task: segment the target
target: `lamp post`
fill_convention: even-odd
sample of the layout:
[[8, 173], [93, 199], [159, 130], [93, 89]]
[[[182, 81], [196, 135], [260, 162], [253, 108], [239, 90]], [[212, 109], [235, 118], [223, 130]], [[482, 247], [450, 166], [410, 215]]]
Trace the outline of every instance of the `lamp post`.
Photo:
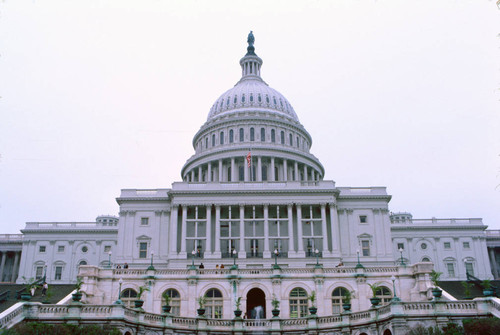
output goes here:
[[108, 254], [108, 268], [109, 268], [113, 267], [111, 265], [111, 259], [112, 251], [109, 251]]
[[393, 286], [394, 298], [393, 296], [392, 301], [400, 301], [400, 299], [401, 298], [397, 297], [395, 286], [395, 281], [396, 279], [394, 275], [392, 275], [391, 278], [392, 284], [393, 282]]
[[152, 250], [151, 255], [151, 263], [147, 270], [155, 270], [153, 263], [154, 252]]
[[192, 263], [190, 269], [196, 269], [194, 263], [194, 259], [196, 254], [196, 250], [193, 249], [192, 254]]
[[232, 269], [236, 269], [239, 267], [236, 265], [236, 261], [237, 253], [236, 249], [233, 249], [231, 253], [232, 253], [233, 260], [233, 264]]
[[119, 285], [118, 300], [114, 302], [116, 303], [114, 304], [123, 304], [121, 300], [121, 289], [123, 281], [123, 280], [121, 277], [119, 280]]
[[275, 263], [273, 267], [274, 269], [278, 269], [280, 268], [277, 263], [277, 260], [279, 253], [278, 249], [275, 249], [274, 252], [275, 259]]
[[406, 266], [405, 261], [404, 263], [403, 252], [403, 248], [400, 248], [399, 250], [401, 257], [401, 264], [404, 268]]
[[316, 267], [317, 267], [321, 266], [319, 264], [319, 250], [317, 249], [315, 249], [316, 261]]
[[356, 268], [364, 268], [362, 264], [360, 262], [360, 251], [361, 250], [357, 249], [357, 263], [355, 267]]

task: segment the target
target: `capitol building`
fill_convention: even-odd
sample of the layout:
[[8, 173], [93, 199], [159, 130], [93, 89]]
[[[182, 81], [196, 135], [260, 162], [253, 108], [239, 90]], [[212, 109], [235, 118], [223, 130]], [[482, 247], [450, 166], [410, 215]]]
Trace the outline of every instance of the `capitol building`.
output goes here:
[[[188, 158], [181, 171], [181, 179], [168, 189], [123, 189], [116, 200], [119, 205], [119, 215], [99, 216], [95, 222], [28, 222], [20, 234], [0, 237], [2, 281], [22, 283], [24, 278], [45, 278], [49, 285], [73, 283], [80, 277], [83, 281], [83, 306], [94, 306], [93, 312], [78, 311], [81, 320], [89, 316], [93, 323], [104, 315], [127, 334], [248, 334], [256, 330], [266, 334], [404, 334], [408, 328], [421, 322], [427, 325], [443, 325], [463, 318], [500, 314], [490, 301], [495, 298], [461, 301], [444, 290], [442, 298], [433, 298], [430, 276], [432, 269], [443, 273], [439, 281], [465, 281], [470, 276], [483, 280], [498, 278], [500, 234], [487, 228], [480, 218], [414, 219], [410, 213], [392, 212], [389, 204], [392, 196], [382, 187], [337, 186], [333, 180], [324, 180], [325, 168], [312, 152], [312, 137], [299, 121], [300, 111], [295, 111], [289, 100], [265, 82], [261, 74], [263, 61], [255, 52], [254, 37], [250, 32], [246, 54], [240, 60], [241, 80], [215, 100], [205, 121], [193, 138], [194, 154]], [[62, 315], [43, 316], [41, 306], [38, 310], [40, 319], [65, 319]], [[167, 295], [171, 309], [166, 315], [162, 310]], [[138, 297], [145, 301], [141, 310], [133, 308]], [[200, 299], [206, 312], [199, 315]], [[369, 300], [374, 297], [381, 299], [378, 305]], [[241, 317], [235, 317], [235, 310], [241, 310]]]

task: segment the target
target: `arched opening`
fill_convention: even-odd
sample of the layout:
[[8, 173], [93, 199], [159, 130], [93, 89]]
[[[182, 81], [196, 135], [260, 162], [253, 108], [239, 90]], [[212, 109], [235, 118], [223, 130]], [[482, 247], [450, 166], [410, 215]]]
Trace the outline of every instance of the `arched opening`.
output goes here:
[[392, 332], [388, 329], [386, 329], [383, 333], [383, 335], [392, 335]]
[[247, 297], [247, 305], [246, 312], [247, 318], [252, 319], [266, 319], [266, 312], [265, 293], [261, 289], [257, 288], [253, 288], [248, 292]]

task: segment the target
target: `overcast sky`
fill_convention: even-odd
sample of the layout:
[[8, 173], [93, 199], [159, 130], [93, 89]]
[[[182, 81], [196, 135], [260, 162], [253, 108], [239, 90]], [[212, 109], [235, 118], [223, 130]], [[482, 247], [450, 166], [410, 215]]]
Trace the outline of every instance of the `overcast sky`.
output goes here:
[[325, 166], [326, 177], [341, 186], [385, 186], [392, 197], [390, 211], [410, 211], [415, 218], [482, 218], [491, 228], [500, 229], [500, 90], [500, 11], [493, 0], [363, 1], [152, 1], [76, 1], [2, 0], [0, 10], [0, 233], [17, 233], [29, 221], [92, 221], [100, 214], [119, 215], [116, 199], [122, 188], [169, 188], [172, 182], [180, 180], [181, 167], [194, 152], [191, 139], [205, 120], [214, 101], [237, 82], [241, 74], [239, 60], [245, 53], [247, 33], [254, 30], [256, 53], [263, 59], [262, 78], [288, 98], [313, 140], [312, 152]]

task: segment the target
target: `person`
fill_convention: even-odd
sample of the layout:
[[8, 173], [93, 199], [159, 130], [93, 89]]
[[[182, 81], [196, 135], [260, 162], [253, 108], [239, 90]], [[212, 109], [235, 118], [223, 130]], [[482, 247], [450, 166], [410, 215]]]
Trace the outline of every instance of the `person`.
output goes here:
[[44, 282], [42, 288], [42, 296], [45, 296], [47, 292], [48, 288], [48, 286], [47, 282]]
[[34, 296], [35, 294], [36, 289], [36, 285], [33, 284], [30, 288], [31, 295]]
[[224, 265], [222, 263], [220, 266], [220, 269], [224, 269]]
[[218, 274], [219, 267], [218, 263], [215, 268], [216, 269], [215, 273]]
[[128, 263], [125, 263], [123, 267], [124, 269], [128, 269], [129, 265], [128, 267]]
[[202, 262], [199, 266], [199, 269], [204, 269], [204, 265]]

